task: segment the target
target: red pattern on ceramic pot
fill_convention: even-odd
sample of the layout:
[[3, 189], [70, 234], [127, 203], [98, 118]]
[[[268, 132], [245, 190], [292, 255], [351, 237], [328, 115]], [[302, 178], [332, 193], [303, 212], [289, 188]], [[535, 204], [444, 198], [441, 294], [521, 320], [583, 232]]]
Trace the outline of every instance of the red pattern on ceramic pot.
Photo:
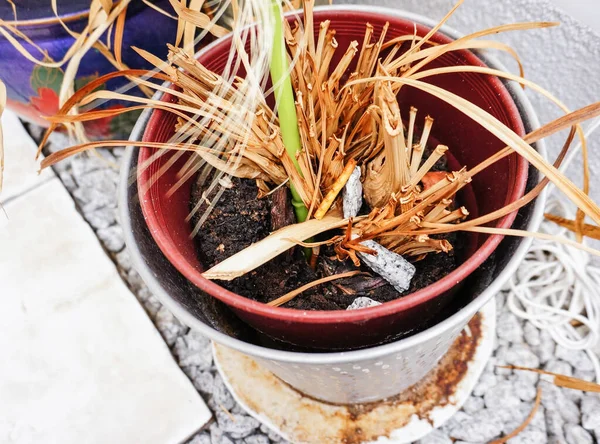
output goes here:
[[[2, 56], [0, 67], [0, 79], [7, 85], [8, 107], [24, 119], [42, 126], [49, 126], [45, 117], [53, 115], [59, 110], [59, 94], [65, 66], [51, 68], [37, 65], [28, 60], [4, 37], [0, 35], [0, 49]], [[150, 65], [132, 50], [130, 46], [137, 46], [160, 57], [166, 57], [167, 49], [166, 43], [175, 41], [177, 22], [140, 2], [132, 2], [128, 7], [123, 38], [123, 62], [131, 68], [151, 69]], [[17, 1], [18, 29], [55, 60], [61, 60], [74, 41], [73, 37], [66, 32], [51, 10], [50, 2], [45, 0], [28, 0], [26, 6]], [[95, 138], [109, 138], [120, 139], [128, 135], [139, 113], [127, 113], [97, 122], [88, 122], [84, 124], [89, 135]], [[97, 49], [92, 49], [82, 58], [75, 81], [75, 90], [102, 75], [115, 71], [114, 67]], [[88, 19], [89, 0], [71, 0], [60, 2], [60, 18], [76, 32], [81, 31]], [[8, 22], [13, 20], [12, 6], [5, 1], [0, 7], [0, 18]], [[127, 84], [128, 79], [113, 79], [108, 85], [103, 85], [102, 89], [114, 90]], [[42, 56], [34, 46], [24, 41], [19, 42], [35, 57], [41, 60]], [[159, 0], [154, 3], [163, 8], [170, 9], [169, 0]], [[120, 102], [115, 107], [123, 107], [127, 102]], [[135, 87], [130, 93], [141, 94]], [[100, 39], [106, 43], [106, 34]], [[105, 109], [116, 105], [112, 102]]]
[[[142, 194], [152, 176], [170, 157], [161, 156], [138, 176], [141, 207], [150, 231], [166, 258], [194, 285], [225, 303], [243, 320], [260, 331], [289, 343], [315, 348], [348, 349], [367, 346], [393, 340], [417, 330], [440, 311], [460, 288], [460, 284], [490, 256], [502, 240], [502, 236], [478, 236], [473, 250], [459, 267], [437, 282], [413, 293], [375, 307], [351, 311], [304, 311], [268, 306], [233, 293], [202, 276], [203, 267], [198, 259], [194, 241], [190, 237], [191, 228], [186, 219], [189, 211], [191, 180], [169, 198], [167, 193], [176, 180], [177, 164], [155, 181], [146, 193]], [[469, 118], [436, 98], [414, 89], [404, 87], [399, 98], [405, 116], [410, 106], [418, 107], [420, 115], [428, 114], [435, 118], [433, 136], [449, 146], [453, 157], [461, 165], [471, 168], [501, 149], [506, 145]], [[461, 96], [490, 113], [518, 134], [524, 135], [524, 127], [518, 110], [510, 94], [501, 81], [492, 77], [469, 73], [455, 73], [428, 79], [432, 83]], [[475, 201], [468, 210], [487, 214], [523, 196], [528, 176], [528, 163], [515, 154], [495, 164], [474, 177], [472, 187]], [[315, 25], [324, 20], [331, 20], [330, 28], [335, 30], [340, 49], [335, 54], [339, 58], [352, 40], [362, 41], [366, 22], [373, 24], [376, 37], [386, 22], [390, 22], [387, 39], [414, 33], [415, 22], [377, 12], [346, 10], [342, 7], [315, 11]], [[165, 142], [174, 134], [175, 116], [156, 109], [151, 116], [143, 137], [144, 141]], [[224, 38], [199, 53], [198, 59], [210, 69], [219, 72], [223, 70], [230, 44], [230, 38]], [[483, 62], [470, 52], [460, 51], [447, 54], [429, 64], [428, 68], [461, 64], [483, 66]], [[493, 226], [509, 228], [516, 217], [513, 213], [496, 222]], [[152, 157], [154, 149], [140, 149], [138, 163], [142, 164]], [[438, 32], [432, 39], [442, 44], [451, 40], [444, 35]], [[424, 36], [430, 29], [417, 24], [417, 35]], [[178, 162], [186, 162], [183, 156]], [[173, 99], [167, 95], [163, 100]]]

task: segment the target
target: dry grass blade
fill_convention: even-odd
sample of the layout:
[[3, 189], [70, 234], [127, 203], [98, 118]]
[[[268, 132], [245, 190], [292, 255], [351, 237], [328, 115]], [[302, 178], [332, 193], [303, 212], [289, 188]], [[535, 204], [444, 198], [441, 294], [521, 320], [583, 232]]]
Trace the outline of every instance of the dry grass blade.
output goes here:
[[[150, 74], [157, 79], [168, 82], [171, 78], [161, 73], [153, 73], [147, 70], [130, 69], [123, 71], [110, 73], [102, 76], [90, 82], [75, 92], [52, 118], [54, 122], [60, 121], [62, 116], [68, 115], [70, 110], [95, 90], [108, 81], [119, 77], [136, 76], [145, 76]], [[51, 134], [56, 130], [60, 123], [52, 123], [45, 133], [38, 147], [36, 158], [40, 155], [42, 150]]]
[[526, 159], [545, 175], [574, 203], [598, 224], [600, 224], [600, 210], [587, 194], [578, 188], [557, 169], [547, 163], [543, 157], [516, 134], [490, 114], [474, 105], [465, 99], [436, 86], [425, 83], [414, 79], [377, 77], [373, 80], [392, 81], [414, 87], [430, 94], [446, 102], [476, 121]]
[[342, 227], [348, 224], [348, 220], [335, 215], [329, 215], [320, 220], [312, 219], [305, 222], [288, 226], [277, 231], [221, 262], [203, 273], [204, 277], [208, 279], [231, 280], [241, 276], [248, 272], [253, 270], [291, 248], [298, 243], [292, 239], [297, 239], [303, 241], [323, 232], [333, 229]]
[[163, 9], [157, 6], [149, 0], [142, 0], [143, 3], [161, 14], [174, 20], [178, 20], [179, 19], [175, 16], [169, 13]]
[[[600, 256], [600, 251], [577, 242], [558, 236], [542, 233], [531, 232], [523, 230], [498, 228], [494, 227], [480, 227], [476, 226], [470, 227], [464, 227], [459, 224], [455, 225], [451, 225], [423, 222], [422, 226], [426, 228], [437, 228], [441, 229], [441, 232], [446, 232], [446, 229], [451, 229], [454, 231], [463, 231], [480, 233], [485, 234], [492, 234], [513, 236], [520, 237], [529, 237], [547, 241], [551, 241], [563, 244], [589, 253], [596, 256]], [[427, 233], [427, 231], [419, 232], [412, 232], [408, 231], [401, 234], [413, 235], [423, 233]]]
[[322, 219], [331, 207], [336, 198], [347, 182], [354, 169], [356, 165], [356, 161], [354, 159], [350, 159], [347, 163], [338, 179], [334, 183], [330, 190], [327, 194], [322, 201], [320, 205], [315, 212], [314, 219]]
[[552, 376], [553, 378], [552, 383], [557, 386], [577, 390], [591, 392], [600, 393], [600, 384], [587, 381], [577, 378], [563, 375], [539, 369], [536, 369], [518, 366], [503, 366], [499, 367], [508, 369], [525, 371], [537, 373], [541, 375]]
[[[571, 126], [571, 130], [562, 149], [554, 163], [554, 168], [559, 168], [572, 142], [576, 131], [574, 125], [580, 122], [594, 117], [600, 114], [600, 104], [594, 104], [568, 114], [553, 121], [525, 136], [524, 140], [528, 143], [533, 143]], [[548, 178], [545, 177], [528, 193], [516, 201], [500, 209], [486, 215], [464, 222], [451, 226], [447, 226], [443, 229], [433, 229], [423, 231], [427, 234], [433, 234], [446, 233], [485, 224], [498, 219], [517, 210], [531, 202], [537, 197], [549, 182]], [[482, 170], [496, 161], [512, 153], [511, 149], [507, 147], [488, 159], [478, 166], [471, 170], [471, 173]]]
[[571, 220], [558, 216], [551, 214], [545, 213], [545, 218], [549, 220], [562, 227], [566, 228], [571, 231], [576, 233], [579, 232], [583, 235], [595, 239], [600, 240], [600, 227], [588, 224], [584, 224], [581, 226], [577, 226], [577, 220]]
[[[4, 155], [3, 134], [1, 122], [0, 123], [0, 193], [2, 190], [3, 181], [4, 165]], [[6, 88], [3, 82], [0, 79], [0, 120], [6, 107], [7, 97]]]
[[116, 60], [118, 64], [122, 64], [122, 48], [123, 36], [124, 32], [127, 9], [124, 9], [119, 15], [116, 21], [115, 27], [114, 46], [114, 55]]
[[412, 74], [417, 72], [433, 60], [445, 53], [456, 49], [468, 41], [485, 36], [506, 32], [515, 31], [537, 29], [557, 26], [560, 24], [556, 22], [529, 22], [525, 23], [519, 23], [503, 25], [476, 32], [460, 38], [446, 45], [442, 45], [434, 51], [430, 55], [413, 66], [402, 75], [409, 76]]
[[523, 423], [513, 431], [505, 436], [501, 438], [491, 441], [490, 444], [503, 444], [507, 442], [518, 435], [530, 424], [538, 410], [540, 406], [541, 402], [542, 391], [541, 387], [538, 387], [534, 405], [531, 411]]
[[[217, 37], [222, 37], [229, 33], [229, 30], [214, 23], [213, 19], [208, 15], [198, 10], [195, 10], [184, 6], [186, 2], [183, 0], [181, 3], [176, 0], [170, 0], [173, 8], [179, 17], [181, 23], [185, 22], [201, 29], [208, 29], [211, 33]], [[185, 25], [181, 33], [181, 37], [183, 37], [185, 33]], [[200, 2], [201, 7], [203, 2]], [[177, 41], [180, 41], [179, 36]]]
[[333, 275], [322, 278], [309, 283], [284, 295], [277, 299], [269, 302], [268, 301], [267, 305], [274, 307], [280, 306], [290, 301], [303, 292], [309, 289], [322, 284], [336, 280], [352, 277], [364, 273], [356, 269], [356, 271], [352, 271]]

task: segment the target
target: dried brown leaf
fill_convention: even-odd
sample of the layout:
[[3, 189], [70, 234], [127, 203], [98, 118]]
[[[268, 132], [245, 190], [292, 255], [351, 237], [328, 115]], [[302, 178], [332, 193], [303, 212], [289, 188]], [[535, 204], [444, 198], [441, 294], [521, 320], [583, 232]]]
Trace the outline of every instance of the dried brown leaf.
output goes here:
[[347, 225], [348, 221], [337, 215], [327, 215], [322, 220], [312, 219], [305, 222], [282, 228], [223, 261], [203, 273], [204, 277], [208, 279], [231, 280], [243, 275], [255, 269], [296, 245], [295, 239], [303, 241], [323, 232]]
[[600, 240], [600, 227], [588, 224], [584, 224], [580, 227], [577, 226], [577, 220], [571, 220], [552, 214], [546, 213], [544, 216], [549, 220], [555, 223], [560, 226], [568, 229], [573, 232], [581, 232], [584, 236], [599, 240]]
[[600, 393], [600, 384], [573, 377], [563, 375], [543, 370], [511, 365], [512, 366], [501, 366], [501, 368], [506, 368], [508, 369], [525, 371], [537, 373], [541, 375], [553, 376], [553, 383], [557, 386], [577, 390], [591, 392]]

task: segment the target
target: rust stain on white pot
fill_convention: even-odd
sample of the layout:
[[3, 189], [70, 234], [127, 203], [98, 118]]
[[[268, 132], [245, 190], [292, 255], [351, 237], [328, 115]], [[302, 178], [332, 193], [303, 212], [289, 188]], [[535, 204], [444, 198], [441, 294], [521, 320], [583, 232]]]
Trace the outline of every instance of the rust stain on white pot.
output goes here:
[[431, 410], [454, 403], [453, 397], [459, 384], [466, 375], [482, 335], [482, 314], [477, 314], [460, 334], [449, 351], [435, 368], [421, 381], [399, 395], [382, 401], [367, 404], [333, 405], [309, 397], [295, 390], [252, 359], [236, 351], [215, 344], [215, 357], [228, 385], [240, 402], [263, 421], [281, 432], [287, 439], [297, 443], [335, 443], [356, 444], [375, 441], [380, 437], [389, 437], [393, 432], [403, 428], [416, 418], [432, 422]]

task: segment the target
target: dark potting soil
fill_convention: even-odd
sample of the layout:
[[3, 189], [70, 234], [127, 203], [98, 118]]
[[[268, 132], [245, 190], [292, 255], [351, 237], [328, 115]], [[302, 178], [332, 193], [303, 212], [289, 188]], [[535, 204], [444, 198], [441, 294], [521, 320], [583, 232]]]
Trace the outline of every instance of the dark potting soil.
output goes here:
[[[277, 193], [261, 199], [257, 198], [258, 190], [254, 180], [232, 179], [232, 187], [225, 191], [203, 225], [196, 238], [199, 257], [204, 266], [209, 268], [265, 237], [271, 232], [285, 224], [281, 220], [294, 221], [290, 204], [283, 210], [286, 214], [281, 215], [281, 204], [275, 205], [276, 211], [272, 212], [274, 200], [284, 198], [286, 202], [290, 201], [289, 192], [284, 187], [277, 198]], [[404, 293], [399, 293], [382, 278], [365, 268], [372, 276], [361, 275], [320, 285], [304, 292], [283, 306], [303, 310], [345, 310], [358, 296], [365, 296], [380, 302], [387, 302], [425, 287], [442, 278], [459, 266], [460, 253], [465, 240], [460, 234], [452, 233], [444, 237], [455, 247], [450, 253], [430, 254], [423, 260], [415, 262], [416, 272], [412, 280], [410, 289]], [[342, 262], [337, 259], [332, 248], [322, 248], [316, 269], [309, 268], [301, 248], [297, 247], [291, 251], [283, 254], [249, 273], [232, 281], [218, 281], [220, 285], [233, 292], [258, 301], [266, 303], [319, 278], [356, 269], [350, 260]], [[192, 207], [202, 198], [203, 186], [196, 183], [192, 191]], [[205, 208], [201, 208], [191, 222], [195, 224]]]

